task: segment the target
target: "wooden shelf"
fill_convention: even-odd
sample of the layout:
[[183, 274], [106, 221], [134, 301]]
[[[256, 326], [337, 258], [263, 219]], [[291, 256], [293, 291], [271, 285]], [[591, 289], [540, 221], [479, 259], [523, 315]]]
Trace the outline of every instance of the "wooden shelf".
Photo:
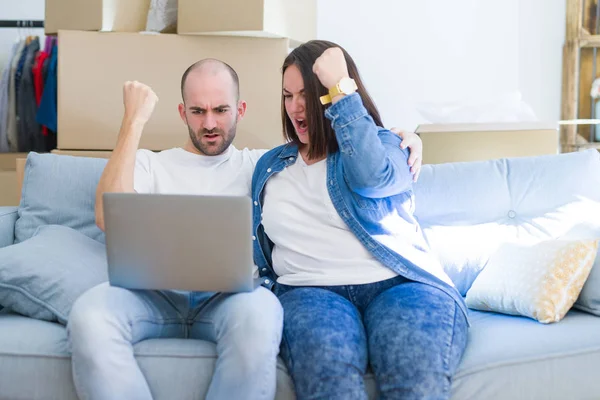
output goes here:
[[579, 40], [579, 47], [584, 48], [600, 48], [600, 35], [584, 35], [586, 36], [582, 36]]
[[[561, 120], [574, 120], [594, 118], [594, 104], [590, 92], [593, 81], [600, 76], [600, 52], [596, 50], [600, 48], [600, 0], [567, 0], [566, 19], [566, 38], [563, 48], [563, 66], [561, 106]], [[593, 146], [595, 137], [592, 125], [561, 125], [561, 147], [565, 152], [576, 151], [580, 146], [582, 137]]]

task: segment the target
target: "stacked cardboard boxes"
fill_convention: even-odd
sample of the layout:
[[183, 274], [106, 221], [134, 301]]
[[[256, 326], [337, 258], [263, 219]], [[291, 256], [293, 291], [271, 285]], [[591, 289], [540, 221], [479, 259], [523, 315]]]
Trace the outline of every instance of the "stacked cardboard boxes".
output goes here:
[[178, 0], [178, 34], [222, 35], [235, 36], [289, 38], [293, 45], [314, 39], [316, 34], [316, 0]]
[[45, 35], [55, 35], [61, 30], [103, 31], [126, 32], [137, 32], [145, 30], [147, 15], [151, 0], [45, 0]]
[[123, 110], [122, 85], [126, 80], [137, 80], [151, 86], [160, 99], [142, 137], [141, 147], [153, 150], [160, 150], [183, 145], [188, 135], [187, 129], [181, 120], [177, 108], [181, 101], [180, 86], [181, 76], [187, 67], [199, 59], [211, 57], [220, 59], [230, 64], [239, 73], [241, 97], [249, 103], [245, 117], [239, 124], [235, 144], [239, 147], [267, 148], [279, 144], [282, 140], [279, 111], [281, 86], [280, 65], [288, 50], [288, 39], [206, 36], [184, 36], [173, 34], [108, 33], [100, 32], [59, 31], [58, 96], [58, 148], [62, 150], [112, 150], [120, 127]]
[[46, 0], [46, 33], [58, 35], [58, 150], [63, 154], [87, 155], [81, 151], [109, 151], [114, 148], [123, 113], [122, 86], [126, 80], [136, 80], [149, 85], [158, 95], [159, 101], [142, 137], [141, 147], [157, 151], [183, 145], [188, 135], [187, 129], [180, 119], [177, 108], [181, 101], [180, 86], [181, 75], [190, 64], [207, 57], [218, 58], [230, 64], [239, 73], [241, 97], [248, 103], [246, 115], [239, 125], [234, 145], [238, 147], [270, 148], [283, 142], [280, 113], [281, 79], [281, 64], [293, 45], [314, 38], [316, 34], [316, 0], [223, 0], [217, 1], [179, 0], [178, 17], [178, 32], [174, 34], [144, 32], [150, 0]]
[[[240, 76], [240, 95], [249, 104], [244, 119], [239, 123], [234, 145], [239, 148], [271, 148], [283, 142], [280, 112], [281, 80], [281, 65], [290, 48], [316, 37], [316, 0], [179, 0], [176, 34], [145, 32], [151, 0], [45, 0], [45, 34], [58, 36], [57, 145], [56, 154], [90, 157], [109, 157], [115, 145], [123, 114], [122, 87], [126, 80], [136, 80], [151, 86], [160, 99], [145, 129], [140, 147], [156, 151], [184, 145], [189, 132], [179, 117], [177, 106], [181, 102], [180, 85], [181, 76], [189, 65], [203, 58], [217, 58], [229, 63]], [[26, 154], [0, 154], [0, 205], [18, 205]]]

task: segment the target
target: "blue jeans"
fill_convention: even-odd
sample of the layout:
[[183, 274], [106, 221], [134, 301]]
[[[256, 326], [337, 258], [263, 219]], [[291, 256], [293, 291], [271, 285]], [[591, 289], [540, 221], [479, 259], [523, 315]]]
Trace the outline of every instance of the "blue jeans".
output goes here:
[[441, 290], [425, 284], [409, 281], [401, 276], [386, 281], [362, 285], [319, 287], [298, 287], [276, 284], [275, 291], [284, 308], [284, 324], [281, 354], [293, 379], [298, 399], [367, 399], [364, 378], [369, 364], [376, 378], [380, 399], [448, 399], [450, 395], [451, 379], [459, 363], [466, 346], [468, 327], [466, 319], [452, 298]]
[[276, 296], [265, 288], [260, 287], [250, 293], [225, 294], [167, 291], [134, 291], [102, 284], [84, 293], [74, 304], [67, 327], [71, 347], [73, 377], [79, 399], [152, 399], [151, 390], [134, 357], [133, 344], [151, 338], [186, 338], [208, 340], [216, 343], [218, 357], [206, 399], [274, 399], [276, 389], [276, 364], [280, 344], [282, 325], [282, 308]]

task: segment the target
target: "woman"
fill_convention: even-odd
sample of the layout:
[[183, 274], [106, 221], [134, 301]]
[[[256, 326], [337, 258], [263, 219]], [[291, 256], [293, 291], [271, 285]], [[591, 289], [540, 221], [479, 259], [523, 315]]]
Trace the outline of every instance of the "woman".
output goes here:
[[381, 398], [442, 399], [450, 397], [450, 383], [466, 345], [467, 335], [466, 307], [460, 295], [428, 249], [413, 212], [412, 176], [407, 163], [408, 152], [401, 148], [398, 136], [384, 129], [377, 109], [366, 91], [353, 61], [343, 49], [331, 42], [311, 41], [293, 50], [283, 63], [282, 117], [287, 144], [274, 149], [263, 156], [256, 167], [253, 179], [255, 261], [266, 284], [271, 284], [284, 309], [284, 334], [282, 354], [294, 382], [298, 399], [363, 399], [367, 397], [363, 380], [369, 364], [376, 378]]

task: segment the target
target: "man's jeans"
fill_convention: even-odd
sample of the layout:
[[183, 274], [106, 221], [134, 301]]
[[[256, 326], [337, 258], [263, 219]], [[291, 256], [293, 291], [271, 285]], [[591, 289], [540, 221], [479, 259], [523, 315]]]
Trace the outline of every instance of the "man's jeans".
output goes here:
[[373, 284], [323, 287], [298, 287], [276, 284], [275, 290], [284, 308], [284, 324], [282, 356], [293, 379], [298, 399], [367, 399], [363, 378], [369, 364], [374, 374], [381, 399], [446, 399], [450, 397], [451, 378], [459, 363], [466, 345], [468, 328], [466, 319], [452, 298], [437, 288], [398, 277]]
[[215, 342], [218, 356], [213, 377], [206, 398], [211, 399], [274, 399], [276, 387], [276, 361], [279, 350], [282, 326], [282, 308], [274, 294], [261, 286], [251, 293], [224, 294], [166, 291], [143, 291], [129, 290], [102, 284], [83, 294], [76, 302], [71, 312], [68, 324], [68, 331], [72, 354], [73, 379], [80, 400], [91, 399], [152, 399], [149, 386], [134, 357], [133, 344], [149, 338], [182, 338], [201, 339]]

